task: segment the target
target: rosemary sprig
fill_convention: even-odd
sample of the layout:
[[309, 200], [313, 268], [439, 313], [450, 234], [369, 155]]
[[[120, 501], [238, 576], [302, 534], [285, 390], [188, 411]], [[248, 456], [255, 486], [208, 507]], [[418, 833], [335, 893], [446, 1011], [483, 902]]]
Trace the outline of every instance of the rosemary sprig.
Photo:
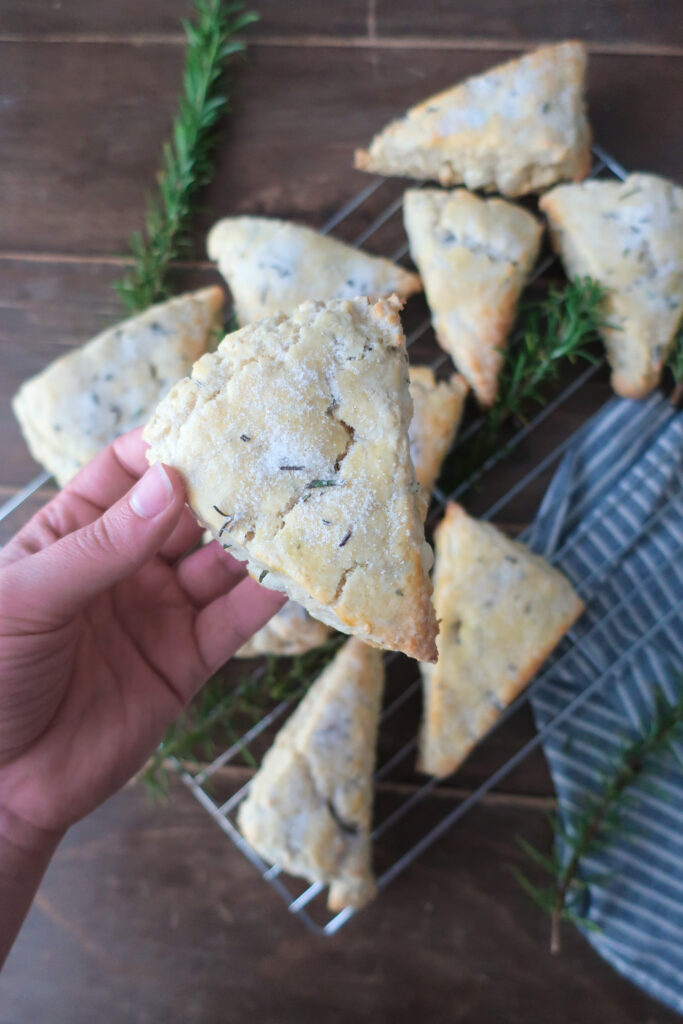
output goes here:
[[516, 334], [521, 334], [520, 343], [508, 346], [499, 378], [499, 390], [496, 402], [487, 412], [482, 425], [470, 444], [456, 447], [454, 458], [447, 460], [440, 481], [440, 488], [447, 493], [466, 483], [469, 488], [483, 472], [488, 459], [497, 451], [504, 424], [513, 418], [524, 423], [530, 404], [535, 403], [543, 406], [548, 399], [543, 390], [556, 381], [562, 364], [579, 360], [595, 362], [597, 357], [587, 346], [598, 340], [598, 332], [604, 321], [602, 306], [605, 292], [601, 285], [589, 278], [576, 278], [561, 286], [552, 286], [544, 297], [527, 301], [520, 306]]
[[571, 362], [580, 359], [596, 363], [596, 355], [585, 346], [597, 339], [599, 329], [604, 323], [601, 307], [605, 296], [605, 289], [597, 282], [589, 278], [575, 278], [562, 286], [551, 286], [546, 296], [523, 304], [520, 308], [520, 324], [521, 340], [519, 345], [508, 348], [500, 376], [498, 398], [488, 413], [485, 431], [490, 437], [497, 437], [504, 422], [512, 417], [524, 421], [526, 410], [531, 401], [543, 406], [545, 399], [540, 388], [557, 380], [560, 363], [565, 359]]
[[[168, 763], [171, 758], [189, 765], [211, 757], [216, 743], [226, 740], [233, 743], [252, 725], [258, 721], [269, 706], [286, 698], [294, 699], [301, 696], [330, 661], [347, 637], [336, 633], [329, 641], [312, 651], [288, 659], [269, 656], [261, 673], [253, 670], [244, 673], [237, 683], [228, 685], [220, 672], [203, 688], [186, 713], [169, 728], [160, 745], [147, 763], [140, 776], [151, 796], [164, 797], [168, 791], [169, 776]], [[253, 767], [256, 763], [248, 748], [244, 747], [241, 752], [246, 762]]]
[[554, 953], [560, 952], [560, 929], [562, 920], [568, 920], [585, 928], [595, 930], [596, 924], [577, 913], [577, 899], [588, 886], [601, 884], [605, 879], [589, 875], [582, 866], [584, 860], [596, 849], [617, 837], [623, 828], [624, 811], [634, 799], [630, 789], [637, 784], [643, 787], [648, 785], [646, 774], [653, 767], [652, 758], [668, 753], [683, 768], [671, 741], [683, 737], [683, 693], [671, 703], [661, 691], [655, 691], [655, 713], [641, 736], [627, 745], [617, 759], [600, 792], [587, 798], [585, 806], [569, 828], [562, 826], [557, 818], [552, 822], [556, 835], [567, 852], [561, 860], [557, 840], [552, 855], [547, 856], [519, 836], [518, 841], [524, 851], [553, 881], [543, 888], [534, 884], [519, 870], [513, 869], [518, 882], [537, 905], [551, 915], [550, 950]]
[[209, 182], [213, 173], [212, 155], [215, 142], [215, 126], [229, 104], [224, 72], [229, 59], [245, 52], [245, 42], [234, 37], [257, 19], [257, 15], [244, 9], [243, 3], [218, 0], [195, 0], [196, 23], [183, 22], [187, 43], [182, 93], [172, 127], [172, 139], [164, 145], [158, 181], [158, 194], [148, 198], [144, 232], [132, 236], [130, 246], [134, 259], [134, 268], [114, 285], [129, 313], [140, 311], [169, 296], [168, 276], [172, 261], [178, 257], [186, 240], [187, 225], [194, 197], [198, 190]]

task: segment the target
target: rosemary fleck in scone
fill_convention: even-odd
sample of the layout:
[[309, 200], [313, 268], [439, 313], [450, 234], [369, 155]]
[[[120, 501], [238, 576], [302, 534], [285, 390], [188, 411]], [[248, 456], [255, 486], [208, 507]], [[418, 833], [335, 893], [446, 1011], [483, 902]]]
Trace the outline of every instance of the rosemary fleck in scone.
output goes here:
[[157, 404], [170, 387], [187, 374], [192, 365], [207, 349], [220, 325], [223, 296], [222, 288], [212, 287], [183, 295], [153, 307], [105, 331], [83, 346], [56, 360], [40, 373], [23, 384], [14, 399], [13, 408], [33, 457], [52, 473], [62, 486], [85, 464], [116, 437], [144, 423]]
[[420, 660], [436, 659], [436, 627], [428, 572], [433, 558], [422, 527], [422, 498], [409, 452], [408, 429], [412, 410], [405, 343], [399, 317], [400, 301], [357, 299], [302, 304], [289, 318], [283, 314], [260, 321], [226, 337], [216, 352], [203, 357], [160, 405], [146, 428], [150, 461], [162, 461], [176, 468], [185, 480], [189, 503], [198, 517], [236, 558], [247, 560], [250, 574], [265, 585], [283, 591], [324, 623], [382, 647], [400, 650]]
[[348, 641], [322, 673], [275, 739], [250, 787], [249, 794], [239, 810], [239, 826], [246, 839], [265, 860], [278, 865], [291, 874], [330, 886], [328, 904], [331, 910], [362, 906], [375, 895], [370, 836], [373, 798], [372, 779], [375, 763], [378, 725], [384, 679], [382, 655], [355, 638]]
[[560, 255], [570, 276], [590, 276], [608, 289], [603, 311], [609, 326], [601, 330], [612, 371], [612, 384], [616, 392], [630, 398], [643, 397], [657, 386], [683, 314], [683, 189], [662, 178], [647, 174], [632, 174], [624, 182], [594, 181], [554, 189], [541, 199], [540, 206], [548, 216], [554, 246]]
[[394, 293], [404, 298], [422, 289], [419, 277], [384, 258], [369, 255], [351, 246], [294, 223], [270, 218], [243, 216], [223, 219], [214, 226], [208, 237], [208, 251], [230, 287], [239, 324], [243, 325], [278, 312], [289, 312], [305, 301], [362, 296], [388, 296]]
[[590, 169], [590, 133], [583, 99], [586, 49], [579, 41], [547, 46], [489, 70], [428, 99], [409, 110], [405, 116], [389, 125], [372, 140], [369, 150], [356, 152], [355, 167], [377, 173], [438, 181], [443, 185], [465, 184], [468, 188], [499, 192], [512, 197], [545, 188], [561, 180], [581, 181]]
[[500, 199], [483, 199], [463, 189], [451, 191], [425, 189], [406, 191], [404, 199], [404, 221], [412, 256], [421, 274], [437, 340], [451, 356], [483, 405], [491, 405], [495, 400], [506, 338], [514, 320], [517, 300], [537, 257], [543, 228], [534, 216], [520, 207]]
[[435, 666], [423, 666], [424, 712], [420, 738], [419, 770], [444, 778], [456, 769], [505, 708], [527, 684], [583, 610], [583, 605], [566, 577], [519, 543], [510, 540], [493, 526], [470, 518], [458, 504], [450, 503], [436, 534], [435, 607], [442, 624], [438, 640], [439, 658]]

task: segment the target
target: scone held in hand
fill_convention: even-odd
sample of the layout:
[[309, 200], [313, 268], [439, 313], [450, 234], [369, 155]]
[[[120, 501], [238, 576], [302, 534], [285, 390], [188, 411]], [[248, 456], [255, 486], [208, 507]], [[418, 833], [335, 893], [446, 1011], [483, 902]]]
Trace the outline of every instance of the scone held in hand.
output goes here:
[[[426, 500], [437, 479], [443, 460], [453, 441], [462, 415], [467, 389], [465, 380], [455, 373], [449, 380], [437, 381], [432, 370], [425, 366], [411, 366], [409, 371], [410, 381], [409, 391], [413, 402], [413, 416], [410, 423], [409, 434], [410, 451], [418, 482], [424, 490]], [[289, 601], [236, 653], [236, 657], [253, 657], [264, 654], [283, 656], [305, 653], [322, 645], [330, 636], [330, 629], [309, 615], [304, 608], [293, 601]]]
[[194, 513], [235, 556], [248, 562], [250, 573], [263, 584], [285, 592], [321, 621], [382, 647], [400, 650], [420, 660], [434, 660], [437, 627], [431, 600], [431, 550], [424, 540], [421, 493], [410, 457], [408, 431], [411, 413], [405, 345], [397, 300], [362, 299], [303, 304], [290, 316], [279, 315], [253, 324], [225, 338], [217, 352], [201, 358], [190, 378], [179, 383], [161, 404], [146, 429], [150, 459], [172, 465], [183, 476]]

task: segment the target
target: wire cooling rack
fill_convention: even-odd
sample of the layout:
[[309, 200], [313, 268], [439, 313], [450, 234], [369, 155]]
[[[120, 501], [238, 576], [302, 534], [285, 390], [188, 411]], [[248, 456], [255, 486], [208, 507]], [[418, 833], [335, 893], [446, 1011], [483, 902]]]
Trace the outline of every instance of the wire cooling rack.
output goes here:
[[[559, 713], [454, 807], [452, 799], [435, 800], [427, 814], [427, 797], [438, 794], [439, 780], [404, 774], [416, 751], [417, 706], [406, 742], [392, 743], [392, 730], [402, 709], [419, 700], [421, 682], [414, 662], [390, 652], [384, 659], [388, 670], [385, 701], [380, 722], [380, 749], [386, 746], [389, 752], [379, 760], [374, 781], [385, 786], [393, 780], [391, 806], [377, 815], [373, 835], [378, 887], [381, 891], [539, 747], [546, 737], [558, 728], [642, 646], [652, 641], [654, 633], [666, 630], [677, 606], [648, 633], [633, 636], [620, 658], [606, 669], [591, 651], [620, 615], [629, 614], [636, 599], [666, 585], [670, 564], [658, 564], [587, 631], [576, 625], [565, 637], [542, 673], [500, 716], [488, 735], [495, 731], [524, 705], [559, 663], [575, 664], [588, 684]], [[275, 706], [228, 748], [198, 770], [174, 762], [182, 781], [223, 831], [310, 929], [328, 936], [338, 931], [355, 913], [351, 908], [332, 915], [326, 909], [323, 886], [285, 877], [279, 866], [266, 864], [241, 835], [236, 826], [237, 808], [248, 793], [250, 782], [239, 785], [243, 773], [226, 771], [248, 750], [257, 750], [269, 731], [281, 724], [294, 702], [286, 698]], [[385, 192], [395, 192], [398, 184], [392, 179], [374, 178], [370, 184], [336, 212], [321, 230], [347, 237], [358, 246], [383, 233], [396, 240], [403, 192], [383, 202], [378, 213], [371, 208]], [[575, 394], [604, 369], [604, 359], [577, 373], [534, 417], [519, 427], [489, 460], [448, 495], [435, 488], [427, 524], [434, 525], [448, 501], [460, 499], [516, 451], [555, 414], [561, 415]], [[502, 493], [477, 515], [486, 520], [498, 517], [522, 495], [540, 497], [544, 483], [567, 448], [589, 424], [585, 424], [564, 438], [520, 476], [512, 472]], [[448, 366], [448, 358], [433, 339], [428, 315], [407, 330], [407, 346], [437, 372]], [[594, 146], [590, 177], [626, 179], [627, 171], [600, 146]], [[51, 478], [48, 473], [41, 473], [0, 508], [0, 521], [8, 518]], [[656, 420], [656, 397], [640, 403], [627, 429], [636, 439]], [[599, 570], [590, 568], [575, 584], [589, 611], [593, 591], [610, 567], [603, 564]], [[462, 429], [455, 442], [456, 449], [473, 440], [485, 421], [477, 415]], [[549, 253], [542, 257], [530, 279], [529, 286], [552, 268], [556, 258]], [[653, 528], [673, 503], [681, 502], [680, 493], [641, 526], [641, 534]], [[408, 246], [403, 242], [382, 250], [397, 262], [407, 257]], [[604, 484], [616, 481], [619, 468], [605, 465]], [[569, 554], [567, 546], [553, 554], [552, 561]], [[618, 548], [610, 563], [616, 565], [625, 548]], [[253, 670], [252, 679], [265, 672], [262, 664]], [[573, 544], [582, 536], [580, 530], [573, 535]], [[366, 219], [361, 230], [352, 230]]]

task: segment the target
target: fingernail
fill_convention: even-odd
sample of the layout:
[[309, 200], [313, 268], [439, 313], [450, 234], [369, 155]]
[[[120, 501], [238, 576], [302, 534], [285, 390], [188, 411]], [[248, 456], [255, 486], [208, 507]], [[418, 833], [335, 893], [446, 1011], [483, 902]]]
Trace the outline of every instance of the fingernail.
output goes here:
[[156, 463], [146, 471], [144, 475], [135, 486], [130, 495], [129, 503], [134, 513], [140, 517], [146, 519], [154, 518], [164, 511], [170, 504], [173, 496], [173, 489], [172, 484], [162, 464]]

